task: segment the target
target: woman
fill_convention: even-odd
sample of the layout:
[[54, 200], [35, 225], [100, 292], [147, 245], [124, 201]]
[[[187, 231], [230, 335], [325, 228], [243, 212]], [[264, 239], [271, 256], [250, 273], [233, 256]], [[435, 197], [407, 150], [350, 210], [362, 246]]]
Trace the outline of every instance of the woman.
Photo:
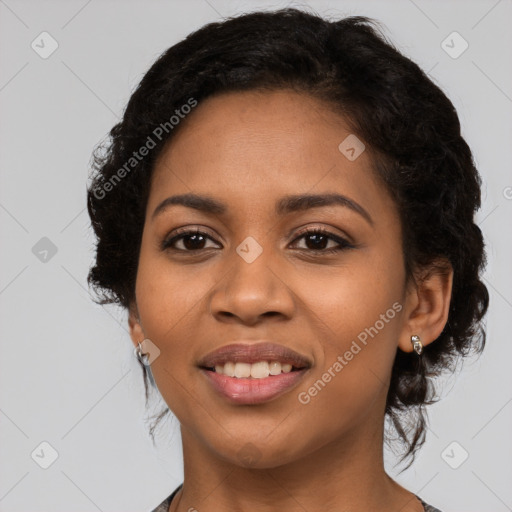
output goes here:
[[435, 400], [433, 378], [471, 350], [482, 351], [486, 339], [480, 323], [488, 307], [488, 291], [480, 279], [485, 262], [482, 234], [472, 219], [480, 204], [480, 179], [451, 101], [418, 67], [392, 47], [365, 17], [352, 17], [332, 22], [295, 9], [252, 13], [205, 26], [166, 51], [149, 70], [130, 99], [122, 121], [113, 128], [109, 145], [96, 153], [95, 172], [88, 193], [88, 210], [98, 239], [96, 261], [88, 276], [103, 302], [117, 302], [128, 310], [131, 337], [143, 371], [147, 397], [149, 379], [169, 406], [157, 419], [172, 411], [181, 424], [185, 480], [154, 511], [300, 510], [315, 511], [369, 510], [414, 512], [438, 510], [391, 479], [383, 466], [384, 421], [389, 419], [405, 446], [402, 459], [412, 461], [425, 439], [425, 406]]

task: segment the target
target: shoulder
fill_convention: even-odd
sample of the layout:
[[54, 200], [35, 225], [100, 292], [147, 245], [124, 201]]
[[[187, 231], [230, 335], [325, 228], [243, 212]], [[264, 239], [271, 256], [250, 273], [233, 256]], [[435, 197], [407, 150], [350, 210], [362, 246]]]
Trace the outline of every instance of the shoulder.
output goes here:
[[170, 504], [171, 504], [172, 500], [177, 493], [181, 488], [183, 484], [180, 484], [166, 499], [150, 512], [168, 512]]
[[441, 511], [433, 506], [428, 504], [424, 501], [418, 496], [416, 494], [416, 496], [418, 499], [422, 504], [424, 508], [425, 512], [441, 512]]

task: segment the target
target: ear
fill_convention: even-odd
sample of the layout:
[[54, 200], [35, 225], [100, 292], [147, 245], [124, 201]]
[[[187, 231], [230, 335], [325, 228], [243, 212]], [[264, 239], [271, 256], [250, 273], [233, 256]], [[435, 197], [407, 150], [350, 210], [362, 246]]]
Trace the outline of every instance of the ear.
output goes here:
[[413, 352], [413, 347], [411, 341], [411, 336], [416, 334], [420, 337], [422, 345], [426, 346], [436, 340], [443, 330], [448, 319], [453, 280], [453, 269], [448, 260], [438, 260], [427, 268], [415, 273], [408, 286], [404, 316], [404, 324], [399, 338], [398, 347], [405, 352]]
[[142, 342], [145, 338], [144, 332], [142, 327], [140, 321], [136, 304], [133, 302], [129, 308], [129, 315], [128, 319], [130, 334], [130, 336], [135, 347], [137, 346], [139, 342]]

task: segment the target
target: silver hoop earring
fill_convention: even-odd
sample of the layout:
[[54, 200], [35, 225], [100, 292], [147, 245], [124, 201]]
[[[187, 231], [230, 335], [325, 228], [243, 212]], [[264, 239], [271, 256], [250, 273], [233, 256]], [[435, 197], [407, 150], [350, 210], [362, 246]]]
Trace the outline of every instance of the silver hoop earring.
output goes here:
[[421, 355], [423, 348], [420, 337], [416, 335], [412, 335], [411, 337], [411, 341], [413, 348], [414, 351], [419, 355]]
[[142, 348], [142, 346], [140, 342], [138, 342], [138, 345], [135, 349], [135, 354], [140, 362], [146, 366], [149, 366], [148, 358], [147, 354], [143, 353]]
[[[154, 379], [149, 361], [148, 354], [142, 353], [142, 345], [139, 341], [137, 347], [134, 348], [134, 352], [136, 356], [139, 361], [143, 366], [146, 373], [153, 388], [156, 388], [156, 384]], [[143, 342], [144, 343], [145, 339]]]

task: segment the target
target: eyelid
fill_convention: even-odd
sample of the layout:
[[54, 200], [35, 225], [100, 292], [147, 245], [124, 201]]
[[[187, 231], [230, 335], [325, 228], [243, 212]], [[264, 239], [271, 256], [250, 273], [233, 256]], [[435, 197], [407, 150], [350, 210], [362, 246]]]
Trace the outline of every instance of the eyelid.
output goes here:
[[332, 231], [338, 228], [322, 226], [309, 225], [304, 228], [299, 229], [298, 233], [295, 233], [294, 240], [302, 236], [311, 232], [315, 233], [319, 232], [334, 239], [340, 239], [350, 245], [355, 245], [355, 243], [351, 236], [350, 236], [344, 232], [340, 233], [336, 233]]
[[[179, 235], [184, 234], [197, 233], [207, 235], [213, 239], [215, 235], [209, 232], [208, 228], [201, 226], [184, 226], [171, 231], [172, 235], [172, 238]], [[168, 235], [165, 237], [167, 238], [170, 236]]]

